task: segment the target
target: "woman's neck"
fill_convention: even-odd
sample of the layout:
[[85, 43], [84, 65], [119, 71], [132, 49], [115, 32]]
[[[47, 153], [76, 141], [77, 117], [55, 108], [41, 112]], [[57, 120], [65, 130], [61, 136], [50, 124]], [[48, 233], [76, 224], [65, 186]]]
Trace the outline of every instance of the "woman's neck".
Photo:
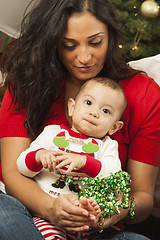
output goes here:
[[69, 98], [73, 98], [73, 100], [76, 96], [79, 90], [84, 83], [86, 81], [81, 81], [77, 79], [73, 78], [67, 77], [66, 82], [66, 95], [65, 93], [66, 97], [66, 101], [68, 101]]
[[80, 88], [84, 82], [83, 81], [81, 82], [82, 81], [77, 81], [74, 79], [69, 79], [69, 77], [66, 81], [65, 96], [65, 114], [67, 118], [67, 119], [71, 126], [71, 120], [69, 116], [68, 115], [68, 99], [71, 98], [75, 99], [76, 96]]

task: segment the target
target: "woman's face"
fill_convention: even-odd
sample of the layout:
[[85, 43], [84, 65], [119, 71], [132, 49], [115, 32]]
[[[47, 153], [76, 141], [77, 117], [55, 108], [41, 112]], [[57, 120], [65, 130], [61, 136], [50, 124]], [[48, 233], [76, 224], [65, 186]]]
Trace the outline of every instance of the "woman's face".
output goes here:
[[84, 81], [91, 78], [95, 77], [99, 73], [103, 67], [108, 47], [108, 30], [105, 24], [98, 20], [89, 12], [84, 13], [79, 15], [74, 15], [69, 18], [66, 31], [64, 35], [60, 41], [59, 47], [59, 51], [61, 59], [69, 74], [69, 79], [73, 81]]

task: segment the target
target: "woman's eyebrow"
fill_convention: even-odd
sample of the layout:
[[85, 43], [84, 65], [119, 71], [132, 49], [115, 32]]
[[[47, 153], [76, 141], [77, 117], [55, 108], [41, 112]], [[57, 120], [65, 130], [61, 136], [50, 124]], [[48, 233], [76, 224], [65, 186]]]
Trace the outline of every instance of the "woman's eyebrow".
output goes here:
[[[88, 39], [98, 36], [99, 34], [103, 34], [105, 32], [101, 32], [97, 33], [88, 37]], [[71, 41], [75, 41], [75, 39], [64, 37], [63, 38], [64, 40]]]
[[88, 37], [88, 39], [98, 36], [99, 34], [103, 34], [105, 32], [100, 32], [98, 33]]
[[71, 41], [75, 41], [75, 39], [74, 39], [63, 37], [64, 40]]

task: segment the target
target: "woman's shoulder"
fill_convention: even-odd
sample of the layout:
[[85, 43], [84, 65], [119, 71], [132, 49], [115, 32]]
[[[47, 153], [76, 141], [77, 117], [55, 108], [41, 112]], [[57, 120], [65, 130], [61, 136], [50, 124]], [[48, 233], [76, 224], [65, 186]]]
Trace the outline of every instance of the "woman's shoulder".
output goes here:
[[132, 102], [133, 105], [133, 99], [134, 101], [135, 102], [140, 102], [142, 103], [144, 101], [151, 100], [150, 98], [154, 95], [154, 99], [153, 100], [160, 99], [160, 88], [159, 86], [153, 79], [146, 75], [142, 73], [137, 74], [137, 75], [130, 79], [124, 80], [122, 80], [119, 82], [123, 89], [126, 95], [127, 99], [128, 102]]
[[123, 120], [125, 123], [125, 125], [129, 125], [129, 129], [130, 135], [135, 136], [135, 134], [142, 126], [145, 128], [149, 127], [150, 125], [155, 126], [156, 129], [160, 123], [160, 88], [158, 84], [151, 78], [144, 74], [137, 74], [136, 76], [131, 79], [122, 81], [120, 83], [122, 87], [123, 88], [127, 98], [127, 108], [123, 116]]
[[158, 165], [158, 158], [160, 150], [157, 146], [159, 146], [160, 128], [160, 88], [156, 82], [151, 78], [144, 74], [138, 74], [132, 78], [128, 80], [121, 80], [120, 84], [124, 90], [127, 98], [127, 108], [122, 118], [124, 123], [124, 127], [120, 130], [114, 134], [114, 138], [120, 143], [120, 154], [122, 161], [126, 162], [127, 157], [133, 159], [137, 160], [141, 162]]
[[139, 86], [148, 87], [148, 85], [154, 85], [152, 86], [158, 89], [159, 89], [159, 85], [153, 80], [155, 79], [153, 79], [146, 74], [144, 73], [138, 73], [138, 74], [129, 79], [121, 80], [119, 83], [125, 91], [128, 88], [133, 88], [131, 87], [137, 88], [141, 87]]

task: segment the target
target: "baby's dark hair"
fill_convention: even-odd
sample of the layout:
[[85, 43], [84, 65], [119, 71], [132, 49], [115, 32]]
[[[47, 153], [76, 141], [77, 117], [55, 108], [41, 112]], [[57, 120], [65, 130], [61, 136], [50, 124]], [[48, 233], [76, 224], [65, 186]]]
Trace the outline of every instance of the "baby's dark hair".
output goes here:
[[81, 87], [78, 92], [76, 96], [76, 98], [81, 91], [90, 81], [94, 81], [102, 84], [107, 87], [112, 89], [116, 91], [119, 91], [122, 95], [123, 99], [123, 103], [124, 103], [122, 108], [121, 111], [121, 116], [122, 116], [127, 106], [127, 99], [123, 89], [118, 82], [115, 81], [109, 78], [103, 77], [97, 77], [90, 79], [85, 82]]

